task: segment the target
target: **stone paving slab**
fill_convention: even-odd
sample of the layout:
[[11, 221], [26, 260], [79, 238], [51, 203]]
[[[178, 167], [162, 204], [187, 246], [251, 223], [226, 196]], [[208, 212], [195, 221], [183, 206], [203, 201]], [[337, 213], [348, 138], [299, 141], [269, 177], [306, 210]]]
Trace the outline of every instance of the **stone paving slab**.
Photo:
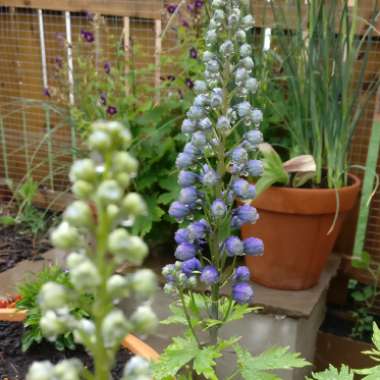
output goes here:
[[58, 264], [59, 265], [63, 265], [64, 261], [65, 253], [62, 251], [55, 249], [51, 249], [42, 255], [44, 259], [38, 260], [25, 260], [20, 262], [12, 268], [4, 272], [0, 273], [0, 295], [11, 294], [15, 294], [17, 285], [21, 282], [34, 274], [39, 272], [48, 265]]

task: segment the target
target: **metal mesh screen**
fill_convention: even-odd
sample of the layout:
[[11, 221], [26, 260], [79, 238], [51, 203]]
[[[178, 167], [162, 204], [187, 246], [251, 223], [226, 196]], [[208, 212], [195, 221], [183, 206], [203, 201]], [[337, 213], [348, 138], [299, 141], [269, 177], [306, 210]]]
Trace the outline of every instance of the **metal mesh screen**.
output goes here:
[[[74, 86], [76, 78], [75, 56], [78, 45], [83, 39], [83, 33], [90, 31], [94, 34], [94, 42], [83, 46], [89, 50], [100, 50], [98, 66], [103, 65], [105, 60], [113, 61], [113, 43], [124, 43], [126, 50], [126, 66], [132, 59], [137, 68], [148, 67], [158, 63], [157, 56], [161, 54], [175, 54], [176, 38], [175, 30], [170, 30], [165, 41], [160, 41], [159, 35], [167, 20], [166, 6], [179, 1], [118, 0], [86, 2], [91, 5], [91, 13], [82, 12], [81, 1], [61, 1], [60, 8], [46, 0], [31, 0], [26, 7], [23, 1], [15, 0], [0, 8], [0, 174], [3, 183], [5, 179], [17, 182], [30, 175], [46, 189], [57, 191], [67, 190], [67, 168], [76, 152], [78, 137], [64, 117], [65, 107], [73, 101], [70, 87]], [[365, 165], [369, 138], [374, 114], [375, 98], [368, 105], [354, 139], [351, 158], [353, 164]], [[365, 249], [380, 263], [380, 191], [378, 191], [372, 202]], [[368, 81], [379, 73], [380, 59], [380, 26], [376, 25], [376, 41], [372, 44], [366, 77]], [[258, 27], [269, 28], [272, 24], [270, 6], [266, 0], [252, 0], [252, 4]], [[66, 98], [60, 103], [51, 105], [51, 98], [55, 96], [54, 90], [62, 79], [67, 87]], [[143, 79], [157, 85], [166, 74], [157, 64]], [[373, 1], [363, 0], [360, 4], [359, 14], [365, 20], [373, 13]], [[64, 76], [57, 77], [57, 66], [64, 66]], [[94, 26], [94, 17], [101, 18], [98, 28]], [[0, 184], [0, 192], [6, 188]], [[380, 173], [380, 161], [377, 168]]]

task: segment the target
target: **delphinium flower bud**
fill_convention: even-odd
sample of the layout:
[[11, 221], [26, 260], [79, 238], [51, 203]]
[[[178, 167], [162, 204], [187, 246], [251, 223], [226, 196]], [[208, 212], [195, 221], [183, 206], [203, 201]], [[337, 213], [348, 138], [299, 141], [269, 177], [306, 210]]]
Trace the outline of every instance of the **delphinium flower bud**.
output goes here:
[[262, 175], [264, 171], [263, 162], [260, 160], [249, 160], [246, 165], [246, 169], [249, 175], [253, 177], [258, 177]]
[[183, 261], [188, 260], [192, 258], [196, 255], [196, 250], [197, 252], [196, 246], [193, 244], [184, 242], [178, 245], [175, 251], [175, 256], [178, 260], [182, 260]]
[[178, 220], [182, 220], [187, 216], [189, 215], [191, 211], [189, 207], [186, 205], [178, 201], [176, 201], [172, 203], [169, 209], [169, 215], [173, 217]]
[[205, 219], [201, 219], [199, 220], [194, 222], [190, 224], [189, 224], [187, 228], [189, 232], [190, 240], [195, 241], [199, 243], [206, 239], [206, 235], [208, 234], [210, 227], [208, 223]]
[[240, 206], [234, 210], [234, 211], [232, 219], [232, 227], [236, 228], [240, 228], [241, 227], [245, 224], [251, 224], [255, 223], [258, 219], [258, 215], [257, 210], [253, 207], [247, 204]]
[[114, 298], [119, 298], [128, 296], [130, 292], [128, 284], [128, 282], [124, 276], [119, 275], [115, 274], [110, 277], [107, 282], [106, 288], [108, 293]]
[[194, 83], [194, 88], [193, 88], [195, 93], [198, 94], [203, 94], [207, 92], [207, 86], [206, 82], [200, 80], [196, 80]]
[[241, 147], [237, 147], [232, 151], [231, 156], [232, 161], [233, 161], [239, 164], [245, 164], [248, 160], [248, 153], [245, 149]]
[[178, 169], [187, 169], [194, 164], [195, 158], [193, 155], [186, 153], [183, 152], [178, 155], [176, 161], [176, 165]]
[[250, 276], [250, 272], [248, 267], [246, 266], [240, 266], [236, 268], [233, 275], [233, 281], [236, 282], [245, 282], [249, 281]]
[[188, 186], [190, 187], [185, 187], [181, 189], [179, 196], [179, 201], [183, 204], [187, 205], [192, 208], [197, 201], [199, 196], [199, 192], [197, 190], [194, 186]]
[[144, 215], [147, 213], [147, 208], [145, 203], [143, 199], [138, 193], [130, 192], [124, 197], [122, 201], [122, 205], [123, 211], [124, 211], [129, 215], [135, 217], [139, 216]]
[[72, 249], [77, 247], [80, 245], [81, 239], [77, 229], [69, 224], [68, 222], [64, 221], [54, 230], [52, 231], [51, 236], [51, 240], [53, 244], [56, 248], [65, 249]]
[[211, 208], [212, 215], [216, 218], [223, 218], [226, 214], [227, 210], [227, 206], [225, 204], [221, 199], [217, 199], [212, 203]]
[[114, 170], [118, 172], [125, 172], [133, 177], [135, 176], [138, 169], [138, 161], [128, 153], [126, 152], [119, 152], [121, 151], [114, 153], [112, 162]]
[[74, 162], [70, 170], [70, 172], [69, 177], [71, 182], [75, 182], [79, 180], [82, 180], [87, 182], [91, 182], [95, 180], [96, 178], [96, 167], [92, 159], [83, 159]]
[[252, 256], [259, 256], [263, 255], [264, 251], [264, 244], [262, 240], [257, 238], [251, 237], [244, 240], [244, 251], [247, 255]]
[[66, 307], [67, 300], [67, 296], [65, 288], [63, 286], [53, 282], [49, 281], [43, 285], [40, 292], [38, 296], [38, 301], [40, 306], [42, 310], [57, 310]]
[[247, 199], [251, 199], [255, 198], [256, 194], [255, 186], [251, 184], [247, 181], [241, 178], [235, 180], [232, 185], [232, 188], [235, 194], [240, 198], [245, 200]]
[[95, 343], [96, 339], [96, 330], [95, 325], [91, 320], [83, 318], [76, 322], [76, 325], [74, 331], [74, 339], [76, 343], [79, 343], [83, 344], [86, 340], [92, 341], [90, 342]]
[[212, 265], [207, 265], [209, 266], [205, 266], [202, 270], [200, 277], [201, 282], [208, 286], [212, 285], [218, 282], [219, 280], [219, 274], [216, 268]]
[[147, 299], [153, 296], [157, 287], [157, 280], [155, 275], [152, 270], [146, 269], [141, 269], [132, 274], [130, 280], [130, 285], [134, 295], [142, 299]]
[[72, 268], [69, 273], [70, 279], [73, 285], [78, 291], [87, 292], [93, 292], [100, 283], [101, 279], [97, 268], [88, 258], [79, 265]]
[[235, 284], [234, 284], [232, 288], [232, 296], [235, 301], [239, 304], [242, 304], [250, 302], [253, 297], [253, 290], [251, 286], [246, 282], [239, 282]]
[[89, 199], [92, 194], [94, 190], [94, 188], [92, 184], [88, 182], [81, 180], [77, 180], [72, 186], [72, 191], [74, 195], [80, 199]]
[[179, 228], [175, 233], [175, 240], [177, 244], [186, 243], [184, 242], [189, 243], [190, 241], [190, 231], [186, 228]]
[[243, 243], [238, 237], [234, 236], [229, 236], [224, 243], [225, 249], [227, 253], [227, 255], [231, 257], [244, 255], [243, 254], [244, 250], [244, 246]]
[[40, 322], [40, 327], [44, 335], [47, 339], [52, 341], [56, 339], [57, 336], [65, 332], [66, 328], [65, 323], [58, 316], [55, 311], [51, 310], [47, 310], [41, 317]]
[[211, 168], [207, 165], [204, 165], [203, 169], [202, 174], [201, 180], [202, 184], [208, 187], [212, 187], [216, 185], [220, 179], [218, 173], [217, 175], [216, 171]]
[[102, 152], [106, 152], [111, 146], [111, 140], [108, 134], [102, 131], [98, 130], [90, 134], [88, 141], [88, 145], [91, 150], [94, 150]]
[[121, 339], [126, 336], [130, 328], [130, 326], [124, 315], [122, 311], [117, 309], [113, 310], [104, 318], [102, 326], [102, 331], [103, 339], [105, 343], [105, 346], [109, 348], [113, 348], [120, 343]]
[[245, 87], [250, 93], [254, 94], [256, 93], [258, 88], [258, 84], [256, 79], [251, 77], [252, 78], [247, 79], [247, 81], [245, 83]]
[[216, 124], [217, 129], [224, 131], [230, 129], [231, 125], [230, 121], [227, 117], [223, 116], [222, 116], [218, 118], [217, 125]]
[[183, 262], [182, 268], [182, 272], [188, 277], [189, 277], [196, 272], [200, 272], [201, 268], [201, 264], [199, 260], [194, 257], [195, 258], [192, 258]]
[[120, 201], [123, 195], [123, 192], [121, 188], [118, 183], [114, 180], [106, 180], [100, 184], [97, 191], [97, 196], [102, 203], [107, 204], [116, 203]]
[[54, 367], [53, 364], [48, 361], [43, 361], [39, 362], [34, 362], [29, 369], [27, 374], [26, 376], [26, 380], [51, 380], [52, 378], [52, 372]]
[[263, 119], [263, 115], [262, 111], [258, 109], [254, 109], [251, 114], [251, 118], [253, 123], [257, 125], [261, 123]]
[[156, 328], [158, 322], [157, 317], [149, 305], [140, 305], [134, 312], [131, 317], [131, 321], [133, 325], [134, 329], [137, 333], [148, 333]]
[[72, 225], [79, 228], [83, 227], [87, 228], [93, 226], [93, 219], [91, 209], [88, 204], [82, 201], [75, 201], [69, 206], [64, 213], [63, 218]]
[[178, 184], [182, 187], [187, 187], [195, 184], [199, 178], [197, 174], [193, 172], [189, 171], [181, 170], [178, 177]]
[[187, 133], [193, 133], [195, 129], [196, 125], [196, 124], [193, 120], [187, 119], [185, 119], [182, 124], [181, 129], [182, 133], [186, 134]]
[[152, 380], [152, 375], [151, 366], [148, 360], [138, 356], [133, 356], [128, 362], [125, 367], [123, 372], [123, 376], [121, 380]]
[[263, 136], [260, 130], [252, 130], [248, 132], [245, 135], [246, 140], [250, 143], [257, 146], [263, 142]]
[[66, 359], [68, 360], [63, 360], [56, 364], [53, 370], [53, 379], [62, 380], [80, 380], [81, 378], [81, 374], [83, 367], [81, 363], [78, 359]]

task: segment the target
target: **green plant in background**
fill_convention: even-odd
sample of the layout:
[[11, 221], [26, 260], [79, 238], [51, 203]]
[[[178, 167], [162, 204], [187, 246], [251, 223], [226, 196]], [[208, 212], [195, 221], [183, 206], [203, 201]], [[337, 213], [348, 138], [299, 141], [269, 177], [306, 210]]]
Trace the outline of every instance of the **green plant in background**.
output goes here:
[[0, 220], [0, 224], [5, 225], [19, 225], [26, 231], [31, 233], [35, 241], [40, 236], [47, 231], [47, 221], [45, 217], [47, 211], [41, 211], [34, 206], [33, 202], [38, 190], [38, 184], [33, 179], [29, 177], [22, 183], [15, 186], [12, 181], [8, 181], [8, 185], [13, 193], [13, 198], [11, 204], [14, 200], [17, 211], [15, 216], [7, 215], [2, 216]]
[[350, 294], [352, 298], [358, 305], [353, 312], [353, 316], [355, 320], [354, 326], [351, 332], [352, 338], [364, 339], [368, 337], [372, 330], [372, 326], [375, 319], [374, 315], [371, 314], [371, 310], [374, 306], [376, 300], [380, 293], [379, 284], [380, 286], [380, 264], [377, 264], [372, 261], [370, 256], [367, 252], [363, 252], [361, 259], [352, 259], [352, 266], [363, 271], [370, 276], [370, 282], [366, 285], [359, 284], [358, 280], [350, 279], [349, 284]]
[[[178, 43], [161, 57], [161, 88], [154, 88], [153, 79], [156, 68], [153, 64], [142, 68], [136, 66], [135, 62], [140, 58], [144, 58], [143, 49], [131, 42], [128, 62], [122, 41], [109, 30], [106, 21], [102, 18], [94, 19], [91, 27], [81, 32], [74, 62], [77, 71], [73, 94], [75, 101], [69, 108], [71, 123], [84, 139], [88, 135], [91, 123], [98, 119], [118, 119], [128, 126], [133, 136], [131, 151], [141, 161], [141, 169], [138, 177], [132, 179], [132, 184], [136, 191], [145, 193], [149, 213], [145, 216], [137, 219], [134, 228], [135, 233], [148, 234], [148, 239], [156, 245], [166, 241], [173, 231], [171, 219], [167, 217], [167, 205], [176, 198], [179, 190], [173, 168], [176, 155], [183, 145], [183, 139], [179, 134], [181, 122], [192, 98], [193, 77], [199, 72], [201, 65], [199, 59], [202, 49], [202, 45], [198, 37], [201, 18], [193, 18], [202, 12], [203, 6], [190, 10], [186, 8], [176, 15], [178, 19], [167, 34], [168, 39], [174, 32]], [[69, 104], [70, 89], [66, 81], [67, 65], [61, 57], [56, 57], [57, 69], [58, 87], [50, 89], [53, 98], [63, 104]], [[107, 39], [104, 49], [96, 45], [94, 28], [100, 28]], [[155, 101], [158, 90], [161, 94], [159, 103]], [[173, 12], [168, 8], [169, 15]]]
[[[16, 307], [27, 312], [27, 316], [23, 326], [25, 330], [22, 339], [22, 350], [26, 351], [34, 344], [40, 343], [44, 337], [40, 326], [40, 322], [42, 315], [42, 311], [38, 301], [38, 295], [42, 287], [47, 283], [52, 281], [67, 288], [72, 290], [73, 286], [70, 281], [68, 272], [63, 271], [60, 267], [53, 265], [45, 268], [31, 278], [21, 283], [17, 289], [21, 299], [17, 303]], [[67, 332], [58, 336], [54, 343], [57, 350], [74, 349], [75, 345], [73, 334], [71, 332]], [[69, 310], [76, 318], [86, 318], [90, 315], [84, 310], [88, 308], [91, 301], [90, 295], [81, 295], [80, 303], [84, 307]]]
[[273, 32], [274, 37], [278, 44], [278, 55], [283, 72], [286, 89], [283, 100], [286, 105], [285, 125], [291, 135], [291, 157], [307, 153], [314, 157], [317, 167], [313, 185], [319, 187], [339, 188], [347, 184], [349, 150], [353, 135], [368, 101], [378, 88], [379, 78], [373, 78], [367, 87], [365, 74], [372, 40], [373, 28], [372, 23], [378, 15], [374, 11], [371, 23], [362, 36], [357, 35], [358, 29], [357, 2], [350, 8], [348, 0], [342, 2], [321, 0], [313, 0], [305, 8], [303, 0], [297, 0], [296, 5], [292, 7], [296, 14], [296, 25], [289, 25], [285, 17], [285, 9], [273, 2], [272, 7], [276, 21], [276, 27]]
[[[157, 319], [150, 306], [150, 300], [156, 289], [156, 280], [153, 272], [147, 269], [142, 269], [128, 275], [115, 274], [116, 270], [123, 264], [141, 265], [148, 253], [148, 247], [140, 237], [132, 234], [130, 229], [136, 217], [147, 211], [144, 201], [138, 193], [128, 191], [131, 179], [137, 175], [138, 161], [126, 151], [132, 140], [131, 132], [118, 122], [107, 122], [101, 121], [93, 124], [87, 140], [91, 158], [77, 160], [73, 163], [69, 177], [72, 184], [72, 190], [77, 200], [69, 205], [63, 215], [63, 220], [57, 228], [51, 232], [51, 241], [55, 247], [70, 252], [66, 261], [69, 272], [69, 278], [72, 288], [52, 281], [45, 283], [42, 287], [38, 297], [39, 303], [42, 313], [40, 324], [44, 336], [53, 341], [60, 335], [72, 331], [76, 342], [84, 346], [94, 360], [94, 370], [90, 371], [77, 359], [64, 360], [55, 365], [47, 361], [33, 363], [27, 375], [26, 380], [41, 380], [42, 373], [45, 379], [57, 379], [61, 378], [95, 380], [110, 380], [112, 369], [123, 339], [129, 332], [146, 333], [152, 330], [157, 324]], [[142, 358], [134, 357], [126, 364], [122, 380], [134, 380], [139, 377], [150, 378], [149, 364]], [[133, 296], [138, 302], [136, 309], [127, 317], [119, 306], [122, 301]], [[86, 309], [89, 317], [78, 316], [71, 312], [78, 307], [82, 308], [81, 298], [89, 293], [91, 301]]]
[[[353, 380], [357, 378], [357, 374], [363, 380], [378, 380], [380, 377], [380, 365], [376, 365], [373, 367], [362, 369], [351, 369], [344, 364], [339, 370], [331, 365], [324, 371], [317, 373], [313, 373], [311, 377], [307, 377], [307, 380]], [[373, 350], [365, 351], [364, 350], [363, 354], [367, 355], [377, 363], [380, 363], [380, 331], [375, 322], [372, 325], [373, 336], [372, 334], [372, 342], [374, 346]]]

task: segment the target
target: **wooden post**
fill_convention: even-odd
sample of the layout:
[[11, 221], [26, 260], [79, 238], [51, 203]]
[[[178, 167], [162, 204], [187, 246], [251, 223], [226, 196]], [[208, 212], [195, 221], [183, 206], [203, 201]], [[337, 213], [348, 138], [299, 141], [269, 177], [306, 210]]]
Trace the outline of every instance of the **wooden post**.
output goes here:
[[155, 20], [155, 82], [155, 88], [156, 92], [155, 99], [156, 104], [160, 103], [160, 99], [161, 69], [161, 62], [162, 40], [161, 36], [162, 28], [162, 21], [160, 20]]
[[125, 86], [126, 94], [129, 95], [130, 91], [129, 81], [130, 61], [130, 17], [124, 17], [123, 20], [123, 25], [124, 23], [123, 30], [124, 42], [125, 64], [125, 77], [126, 81]]

